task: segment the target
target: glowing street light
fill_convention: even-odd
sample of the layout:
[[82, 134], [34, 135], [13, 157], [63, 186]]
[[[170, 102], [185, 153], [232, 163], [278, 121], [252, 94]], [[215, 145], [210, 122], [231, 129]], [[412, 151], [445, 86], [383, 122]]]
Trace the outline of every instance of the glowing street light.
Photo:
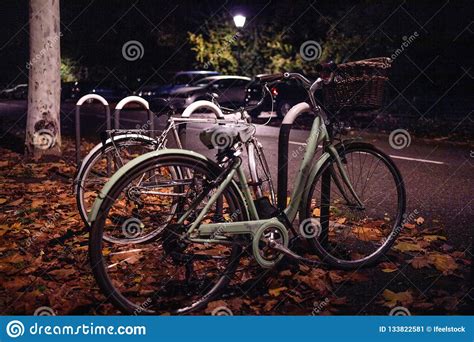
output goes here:
[[235, 25], [237, 28], [241, 28], [244, 27], [246, 19], [246, 17], [240, 14], [236, 15], [233, 18]]

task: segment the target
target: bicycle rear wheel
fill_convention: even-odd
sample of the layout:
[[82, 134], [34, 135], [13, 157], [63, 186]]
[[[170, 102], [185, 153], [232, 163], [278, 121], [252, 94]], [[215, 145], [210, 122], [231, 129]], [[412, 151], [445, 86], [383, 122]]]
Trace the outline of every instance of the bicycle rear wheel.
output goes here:
[[[239, 262], [242, 248], [235, 237], [228, 237], [227, 241], [220, 244], [193, 243], [183, 237], [190, 222], [209, 199], [214, 191], [207, 186], [223, 171], [214, 163], [193, 157], [176, 155], [161, 155], [147, 160], [131, 169], [115, 182], [100, 208], [97, 220], [93, 222], [89, 247], [90, 258], [94, 275], [103, 293], [114, 305], [127, 314], [184, 314], [203, 307], [218, 294], [220, 290], [229, 283]], [[134, 224], [133, 231], [159, 225], [160, 208], [155, 203], [171, 201], [179, 194], [183, 211], [194, 208], [190, 218], [181, 225], [176, 224], [182, 212], [176, 213], [176, 218], [159, 233], [155, 239], [144, 244], [111, 244], [103, 239], [104, 231], [116, 229], [127, 231], [125, 223]], [[244, 204], [238, 195], [235, 185], [231, 185], [223, 192], [223, 215], [215, 215], [215, 204], [205, 218], [205, 222], [215, 222], [216, 217], [228, 221], [248, 220]], [[133, 195], [141, 198], [142, 205], [137, 212], [123, 203], [137, 179], [141, 179], [142, 184], [147, 184], [147, 177], [155, 177], [160, 174], [160, 187], [155, 187], [153, 192], [148, 191], [142, 195], [137, 188]], [[168, 169], [179, 169], [182, 177], [174, 178]], [[201, 194], [205, 195], [203, 201]]]
[[300, 231], [308, 240], [314, 252], [325, 262], [335, 267], [346, 269], [351, 269], [374, 264], [393, 244], [400, 231], [406, 204], [406, 195], [403, 181], [399, 171], [391, 159], [385, 154], [370, 144], [355, 142], [341, 146], [338, 152], [349, 179], [356, 193], [363, 203], [364, 208], [357, 208], [349, 191], [334, 160], [328, 160], [322, 167], [318, 175], [311, 186], [309, 196], [302, 211], [302, 219], [300, 223]]

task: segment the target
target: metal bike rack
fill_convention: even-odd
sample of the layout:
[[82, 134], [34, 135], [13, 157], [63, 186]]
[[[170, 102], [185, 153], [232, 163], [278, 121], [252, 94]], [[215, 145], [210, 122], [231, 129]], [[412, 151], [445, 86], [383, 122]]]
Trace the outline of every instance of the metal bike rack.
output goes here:
[[[280, 129], [278, 147], [278, 168], [277, 201], [277, 207], [281, 212], [286, 208], [287, 204], [288, 180], [288, 157], [290, 132], [294, 122], [301, 114], [312, 111], [309, 103], [299, 103], [290, 109], [288, 113], [285, 116]], [[320, 216], [321, 232], [319, 236], [321, 245], [325, 245], [328, 244], [330, 196], [330, 186], [331, 174], [329, 169], [321, 175], [321, 209]]]
[[286, 208], [287, 204], [288, 180], [288, 156], [290, 132], [294, 122], [301, 114], [311, 111], [310, 105], [304, 102], [305, 103], [300, 103], [292, 107], [285, 116], [279, 131], [278, 152], [277, 197], [277, 207], [281, 212]]
[[128, 96], [119, 101], [116, 106], [114, 112], [114, 129], [120, 129], [120, 113], [123, 108], [128, 104], [134, 102], [132, 103], [137, 103], [143, 106], [146, 110], [148, 114], [148, 120], [149, 130], [151, 131], [150, 136], [154, 136], [154, 113], [150, 110], [148, 101], [138, 96]]
[[102, 103], [105, 109], [106, 121], [106, 126], [107, 130], [111, 130], [111, 125], [110, 108], [108, 103], [106, 99], [99, 95], [95, 94], [88, 94], [83, 96], [78, 100], [76, 104], [75, 119], [75, 129], [76, 159], [76, 163], [78, 166], [81, 161], [80, 140], [81, 129], [80, 131], [80, 109], [84, 102], [90, 100], [96, 100]]

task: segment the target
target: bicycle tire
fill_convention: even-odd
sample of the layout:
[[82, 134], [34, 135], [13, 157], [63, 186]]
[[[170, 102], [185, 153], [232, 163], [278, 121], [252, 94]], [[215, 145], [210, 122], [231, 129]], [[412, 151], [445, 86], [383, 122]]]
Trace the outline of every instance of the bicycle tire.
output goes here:
[[[113, 204], [113, 200], [120, 192], [135, 176], [146, 173], [154, 167], [171, 163], [181, 168], [188, 166], [206, 171], [210, 177], [215, 177], [221, 172], [221, 168], [212, 161], [188, 156], [181, 156], [176, 154], [156, 156], [136, 165], [125, 173], [115, 182], [101, 205], [96, 219], [92, 224], [89, 243], [89, 256], [94, 276], [103, 294], [111, 302], [125, 314], [156, 314], [157, 312], [141, 307], [130, 301], [115, 287], [107, 272], [108, 267], [104, 263], [102, 250], [104, 242], [103, 237], [104, 224], [106, 220], [108, 211]], [[222, 289], [228, 285], [238, 266], [242, 251], [242, 247], [237, 241], [240, 236], [236, 236], [232, 245], [229, 260], [224, 271], [210, 290], [190, 305], [168, 312], [172, 314], [186, 314], [201, 308], [216, 297]], [[238, 213], [238, 220], [248, 220], [248, 214], [243, 200], [235, 183], [231, 183], [226, 189], [229, 207], [233, 212]]]
[[[332, 255], [323, 244], [320, 238], [311, 237], [307, 238], [311, 251], [317, 255], [322, 261], [333, 267], [340, 269], [351, 270], [374, 265], [392, 246], [401, 230], [406, 206], [406, 193], [403, 179], [397, 167], [389, 156], [370, 144], [361, 142], [348, 142], [350, 143], [340, 145], [338, 149], [339, 156], [343, 159], [347, 157], [350, 153], [360, 152], [373, 155], [380, 160], [392, 176], [396, 186], [397, 200], [397, 211], [389, 236], [384, 239], [383, 243], [376, 251], [365, 257], [358, 260], [345, 260]], [[329, 167], [336, 161], [329, 158], [323, 165], [314, 179], [311, 185], [308, 197], [300, 210], [300, 222], [311, 218], [313, 213], [311, 208], [313, 193], [320, 180], [323, 173]], [[331, 182], [335, 179], [331, 175]]]

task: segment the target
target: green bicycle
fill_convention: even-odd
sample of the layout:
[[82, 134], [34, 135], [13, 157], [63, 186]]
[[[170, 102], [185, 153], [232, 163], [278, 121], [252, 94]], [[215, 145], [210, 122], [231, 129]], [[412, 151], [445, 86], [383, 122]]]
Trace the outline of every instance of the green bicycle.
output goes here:
[[[207, 147], [218, 147], [218, 164], [195, 152], [175, 149], [150, 152], [133, 160], [120, 169], [105, 186], [94, 204], [90, 217], [92, 225], [89, 248], [90, 260], [95, 278], [106, 297], [123, 312], [130, 314], [184, 314], [201, 308], [217, 296], [224, 287], [239, 281], [236, 272], [244, 279], [246, 270], [253, 261], [263, 268], [272, 268], [285, 256], [313, 266], [326, 266], [348, 270], [373, 265], [393, 244], [399, 232], [405, 209], [406, 198], [403, 180], [396, 166], [388, 156], [370, 144], [357, 141], [345, 141], [335, 144], [326, 126], [327, 115], [315, 98], [314, 93], [335, 81], [336, 67], [331, 65], [328, 79], [318, 78], [314, 83], [298, 73], [267, 75], [260, 78], [261, 83], [269, 83], [287, 79], [299, 80], [307, 91], [311, 104], [300, 106], [310, 110], [315, 117], [288, 205], [283, 211], [276, 210], [270, 218], [264, 218], [256, 208], [239, 155], [254, 135], [255, 129], [250, 125], [241, 124], [216, 126], [202, 132], [200, 138]], [[162, 204], [168, 200], [170, 207], [179, 194], [182, 209], [156, 239], [145, 244], [111, 244], [103, 240], [104, 231], [128, 221], [133, 223], [136, 230], [159, 224], [159, 207], [155, 202]], [[306, 240], [314, 258], [302, 257], [291, 250], [293, 240]], [[145, 182], [157, 188], [155, 199], [150, 189], [141, 197], [134, 184]], [[218, 198], [223, 199], [223, 215], [215, 216]], [[138, 197], [143, 205], [138, 210], [128, 203], [136, 203]], [[316, 149], [322, 142], [323, 152], [318, 158]], [[299, 228], [292, 227], [299, 214]], [[171, 169], [179, 172], [179, 177], [173, 176]]]

